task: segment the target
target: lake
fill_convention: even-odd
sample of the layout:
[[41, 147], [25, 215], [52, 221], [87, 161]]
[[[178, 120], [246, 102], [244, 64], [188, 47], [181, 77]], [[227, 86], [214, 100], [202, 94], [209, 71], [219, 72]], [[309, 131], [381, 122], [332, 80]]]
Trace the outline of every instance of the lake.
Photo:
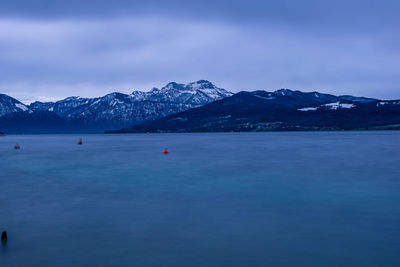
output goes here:
[[[163, 134], [103, 135], [18, 135], [0, 137], [0, 230], [8, 232], [8, 242], [1, 247], [0, 266], [238, 266], [400, 266], [400, 131], [372, 132], [319, 132]], [[162, 153], [164, 148], [169, 148], [169, 156]], [[16, 143], [20, 144], [21, 150], [13, 150]], [[84, 145], [76, 144], [81, 136]]]

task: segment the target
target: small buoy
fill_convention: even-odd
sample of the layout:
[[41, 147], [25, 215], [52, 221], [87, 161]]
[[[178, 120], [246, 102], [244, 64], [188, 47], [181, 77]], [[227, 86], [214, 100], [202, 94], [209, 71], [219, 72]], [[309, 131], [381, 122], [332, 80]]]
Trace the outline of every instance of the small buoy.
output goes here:
[[163, 154], [166, 154], [164, 155], [169, 154], [169, 150], [168, 149], [165, 149], [163, 150]]
[[20, 149], [20, 145], [18, 144], [17, 143], [14, 147], [14, 149], [19, 150]]
[[7, 232], [5, 231], [3, 231], [1, 236], [1, 240], [4, 242], [8, 241], [7, 240]]
[[78, 145], [82, 145], [83, 143], [82, 144], [82, 139], [80, 139], [78, 143]]

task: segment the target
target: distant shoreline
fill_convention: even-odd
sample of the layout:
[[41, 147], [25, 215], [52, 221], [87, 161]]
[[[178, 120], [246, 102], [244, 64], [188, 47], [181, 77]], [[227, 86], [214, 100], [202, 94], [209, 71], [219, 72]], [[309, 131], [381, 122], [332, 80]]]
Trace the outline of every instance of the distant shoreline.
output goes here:
[[45, 136], [43, 135], [51, 136], [62, 135], [79, 137], [84, 136], [99, 135], [107, 135], [111, 136], [116, 135], [158, 135], [181, 134], [265, 134], [294, 133], [292, 134], [299, 133], [354, 133], [358, 132], [361, 133], [384, 132], [400, 132], [397, 128], [396, 130], [341, 130], [319, 131], [262, 131], [264, 132], [258, 131], [259, 132], [254, 131], [250, 132], [251, 131], [221, 132], [158, 132], [144, 133], [140, 132], [112, 133], [23, 133], [25, 134], [17, 133], [13, 133], [7, 134], [0, 136], [4, 138], [12, 136]]
[[144, 132], [114, 131], [105, 131], [104, 134], [161, 134], [180, 133], [184, 134], [185, 133], [269, 133], [292, 132], [367, 132], [380, 131], [378, 132], [385, 131], [400, 131], [400, 128], [378, 128], [376, 129], [347, 129], [339, 130], [341, 129], [329, 130], [303, 130], [305, 129], [299, 130], [278, 130], [256, 131], [158, 131]]
[[62, 133], [64, 132], [46, 133], [34, 133], [36, 132], [28, 133], [7, 133], [1, 132], [0, 137], [19, 135], [102, 135], [131, 134], [191, 134], [191, 133], [195, 134], [204, 133], [204, 134], [211, 133], [269, 133], [283, 133], [306, 132], [371, 132], [378, 131], [376, 132], [389, 131], [400, 131], [400, 127], [374, 127], [376, 128], [364, 129], [334, 129], [328, 130], [326, 129], [322, 130], [310, 129], [288, 130], [275, 130], [253, 131], [152, 131], [148, 132], [132, 131], [116, 131], [94, 132], [70, 132]]

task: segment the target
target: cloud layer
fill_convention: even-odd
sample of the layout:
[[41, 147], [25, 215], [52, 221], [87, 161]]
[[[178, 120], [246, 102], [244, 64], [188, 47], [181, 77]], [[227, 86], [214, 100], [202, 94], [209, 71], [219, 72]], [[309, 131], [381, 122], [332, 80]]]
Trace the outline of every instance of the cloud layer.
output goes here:
[[72, 95], [89, 96], [98, 96], [114, 91], [129, 92], [133, 90], [148, 90], [155, 86], [159, 87], [170, 81], [187, 82], [200, 79], [208, 79], [232, 91], [287, 88], [309, 91], [316, 90], [338, 94], [351, 94], [385, 98], [400, 98], [400, 38], [395, 27], [399, 20], [393, 13], [396, 2], [389, 1], [384, 5], [376, 6], [378, 2], [364, 1], [355, 14], [357, 1], [322, 5], [320, 1], [304, 1], [302, 6], [296, 1], [280, 1], [280, 5], [272, 2], [247, 1], [246, 5], [238, 1], [206, 1], [201, 4], [183, 4], [178, 1], [161, 2], [153, 1], [142, 4], [135, 2], [109, 6], [104, 2], [89, 8], [90, 1], [83, 5], [76, 1], [63, 2], [49, 1], [48, 9], [36, 9], [29, 0], [23, 8], [17, 9], [24, 1], [14, 1], [12, 5], [0, 4], [0, 92], [9, 94], [25, 101], [57, 99]]

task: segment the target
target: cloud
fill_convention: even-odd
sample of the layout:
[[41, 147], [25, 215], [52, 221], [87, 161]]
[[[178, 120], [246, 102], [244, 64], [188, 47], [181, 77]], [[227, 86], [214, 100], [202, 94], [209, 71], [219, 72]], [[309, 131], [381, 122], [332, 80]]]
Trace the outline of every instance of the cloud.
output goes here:
[[89, 96], [99, 96], [113, 91], [130, 92], [135, 89], [148, 90], [154, 86], [160, 87], [170, 81], [187, 82], [200, 79], [208, 79], [220, 86], [234, 91], [263, 89], [274, 90], [283, 87], [302, 90], [318, 90], [332, 93], [364, 95], [383, 98], [400, 97], [398, 86], [400, 82], [400, 56], [398, 48], [399, 38], [388, 31], [352, 31], [324, 30], [319, 26], [309, 28], [289, 23], [274, 23], [265, 21], [261, 23], [233, 23], [226, 19], [199, 20], [151, 13], [146, 15], [73, 18], [66, 16], [55, 18], [0, 18], [0, 91], [29, 101], [37, 99], [57, 99], [72, 95]]

